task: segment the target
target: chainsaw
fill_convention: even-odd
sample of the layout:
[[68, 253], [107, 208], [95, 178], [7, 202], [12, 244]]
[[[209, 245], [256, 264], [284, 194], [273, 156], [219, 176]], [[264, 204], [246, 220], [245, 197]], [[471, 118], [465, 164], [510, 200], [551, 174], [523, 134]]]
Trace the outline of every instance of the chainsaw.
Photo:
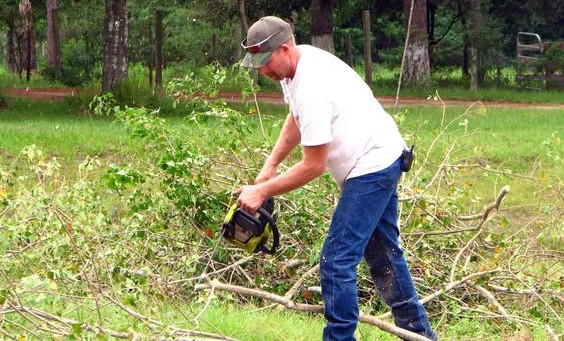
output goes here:
[[[271, 197], [265, 200], [255, 215], [251, 214], [234, 204], [227, 213], [222, 226], [222, 234], [229, 242], [238, 247], [246, 250], [250, 253], [254, 253], [263, 252], [269, 254], [274, 254], [279, 246], [279, 232], [276, 224], [277, 214], [273, 214], [274, 208], [274, 199]], [[269, 249], [265, 246], [271, 234], [273, 238], [272, 245]]]

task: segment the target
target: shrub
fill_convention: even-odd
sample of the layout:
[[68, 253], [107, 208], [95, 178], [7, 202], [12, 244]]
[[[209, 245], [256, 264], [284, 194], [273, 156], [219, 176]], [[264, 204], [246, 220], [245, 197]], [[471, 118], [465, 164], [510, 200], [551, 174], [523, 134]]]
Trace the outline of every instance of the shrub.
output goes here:
[[5, 98], [1, 92], [0, 95], [0, 109], [3, 108], [7, 107], [7, 103]]
[[96, 66], [100, 61], [99, 59], [93, 51], [88, 51], [83, 41], [75, 39], [71, 39], [62, 46], [61, 74], [59, 76], [53, 66], [46, 66], [42, 68], [41, 75], [46, 79], [52, 82], [61, 81], [65, 86], [76, 87], [81, 86], [90, 81], [91, 81], [94, 75], [94, 70]]
[[542, 67], [549, 73], [560, 73], [560, 74], [564, 73], [564, 46], [560, 46], [556, 44], [552, 44], [548, 48], [541, 58], [540, 62]]

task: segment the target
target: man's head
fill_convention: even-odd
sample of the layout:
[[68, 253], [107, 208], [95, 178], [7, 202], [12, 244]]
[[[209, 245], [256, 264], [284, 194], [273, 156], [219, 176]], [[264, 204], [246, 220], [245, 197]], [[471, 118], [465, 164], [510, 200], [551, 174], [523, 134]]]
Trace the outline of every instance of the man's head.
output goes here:
[[241, 43], [242, 47], [248, 52], [240, 65], [250, 68], [260, 68], [267, 64], [273, 52], [283, 44], [289, 41], [293, 41], [293, 32], [290, 24], [279, 18], [274, 16], [266, 16], [254, 23], [250, 28], [247, 34], [247, 38]]

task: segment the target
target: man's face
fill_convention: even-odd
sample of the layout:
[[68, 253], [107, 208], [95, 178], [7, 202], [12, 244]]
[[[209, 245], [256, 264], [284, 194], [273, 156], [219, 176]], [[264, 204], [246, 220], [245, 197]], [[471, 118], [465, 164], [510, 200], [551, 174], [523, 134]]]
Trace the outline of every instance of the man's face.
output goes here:
[[259, 73], [266, 76], [275, 81], [280, 81], [283, 79], [288, 77], [288, 74], [290, 65], [290, 61], [288, 57], [288, 48], [283, 44], [274, 51], [271, 56], [267, 63], [259, 69]]

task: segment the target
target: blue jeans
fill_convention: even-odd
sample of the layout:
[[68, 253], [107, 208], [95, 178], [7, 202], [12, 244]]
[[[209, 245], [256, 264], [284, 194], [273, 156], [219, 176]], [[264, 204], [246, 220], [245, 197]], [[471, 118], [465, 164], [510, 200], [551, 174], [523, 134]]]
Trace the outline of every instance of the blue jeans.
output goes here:
[[429, 323], [424, 307], [419, 301], [399, 242], [397, 185], [401, 175], [399, 159], [386, 169], [347, 180], [332, 219], [327, 237], [324, 243], [320, 259], [320, 270], [322, 293], [325, 306], [325, 315], [327, 322], [323, 332], [323, 341], [355, 340], [354, 335], [359, 318], [356, 275], [356, 268], [363, 256], [370, 270], [371, 276], [380, 296], [391, 309], [396, 326], [436, 339]]

